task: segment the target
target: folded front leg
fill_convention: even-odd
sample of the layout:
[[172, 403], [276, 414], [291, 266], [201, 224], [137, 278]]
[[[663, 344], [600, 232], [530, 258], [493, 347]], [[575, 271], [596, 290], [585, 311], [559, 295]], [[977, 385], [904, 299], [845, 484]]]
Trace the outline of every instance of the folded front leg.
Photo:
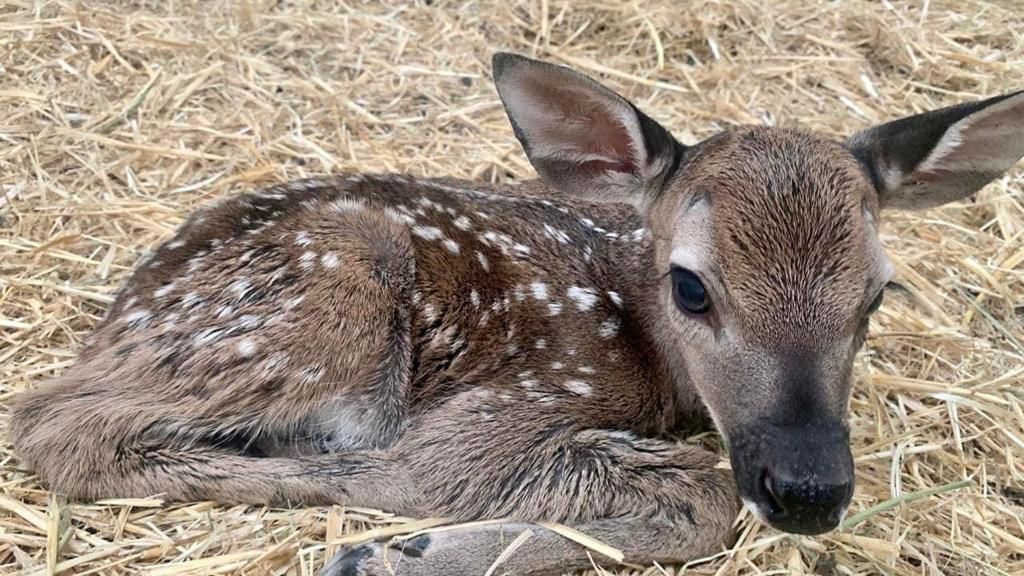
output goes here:
[[463, 520], [502, 518], [514, 522], [432, 534], [406, 543], [404, 551], [376, 543], [343, 551], [325, 570], [328, 576], [386, 574], [397, 567], [397, 574], [483, 575], [511, 541], [528, 528], [536, 533], [502, 565], [511, 574], [553, 574], [590, 565], [587, 550], [556, 534], [523, 522], [554, 521], [569, 525], [624, 551], [628, 563], [649, 564], [653, 561], [679, 563], [714, 553], [728, 540], [739, 505], [730, 471], [715, 468], [716, 456], [689, 445], [640, 437], [628, 431], [584, 427], [559, 410], [520, 401], [515, 395], [477, 390], [460, 395], [419, 422], [394, 449], [416, 483], [429, 511], [436, 515]]

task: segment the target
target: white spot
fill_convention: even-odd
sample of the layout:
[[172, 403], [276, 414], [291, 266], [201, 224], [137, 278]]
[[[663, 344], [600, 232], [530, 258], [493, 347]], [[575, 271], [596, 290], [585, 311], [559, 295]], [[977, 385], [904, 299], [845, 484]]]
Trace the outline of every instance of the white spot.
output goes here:
[[248, 358], [255, 355], [257, 348], [256, 344], [251, 338], [246, 338], [239, 342], [236, 347], [238, 354], [243, 357]]
[[341, 198], [334, 201], [330, 204], [330, 208], [336, 212], [342, 213], [359, 211], [365, 208], [363, 200], [348, 198]]
[[538, 349], [545, 349], [547, 345], [547, 343], [545, 339], [537, 339], [535, 343], [535, 348]]
[[586, 226], [592, 229], [595, 225], [594, 221], [588, 218], [581, 218], [580, 221]]
[[517, 252], [520, 257], [526, 257], [531, 253], [531, 249], [527, 246], [519, 243], [512, 245], [512, 249]]
[[339, 260], [337, 254], [333, 252], [328, 252], [321, 256], [321, 263], [324, 267], [329, 268], [336, 268], [339, 264]]
[[304, 295], [300, 295], [290, 299], [285, 303], [285, 309], [288, 310], [294, 309], [296, 307], [304, 300]]
[[591, 386], [586, 382], [575, 380], [569, 380], [564, 383], [564, 387], [570, 392], [582, 396], [588, 396], [591, 394], [592, 390]]
[[567, 355], [572, 356], [576, 356], [577, 352], [578, 351], [574, 348], [571, 348], [567, 350]]
[[535, 299], [542, 300], [546, 300], [548, 297], [548, 291], [546, 283], [540, 282], [535, 282], [530, 285], [531, 291]]
[[234, 308], [230, 306], [221, 306], [217, 312], [217, 318], [221, 319], [231, 315], [234, 313]]
[[461, 230], [468, 231], [471, 227], [471, 221], [465, 216], [460, 216], [453, 221], [453, 225]]
[[556, 361], [551, 364], [551, 368], [554, 370], [560, 370], [564, 368], [564, 364], [562, 362]]
[[188, 261], [187, 272], [195, 272], [201, 267], [203, 263], [204, 257], [206, 253], [205, 251], [201, 251]]
[[246, 314], [238, 318], [232, 329], [246, 331], [256, 329], [263, 324], [263, 320], [258, 316], [250, 314]]
[[472, 289], [470, 293], [470, 300], [472, 304], [475, 308], [478, 308], [480, 304], [480, 297], [479, 293], [476, 289]]
[[587, 374], [591, 374], [595, 373], [595, 369], [589, 366], [580, 366], [577, 370], [578, 372]]
[[133, 327], [140, 327], [146, 324], [151, 316], [150, 311], [145, 309], [138, 309], [131, 312], [124, 317], [124, 321], [129, 325]]
[[176, 240], [168, 244], [165, 248], [173, 250], [183, 247], [185, 244], [185, 242], [180, 240]]
[[315, 261], [317, 257], [317, 253], [310, 251], [306, 251], [300, 256], [300, 260], [299, 267], [305, 271], [311, 271], [315, 266]]
[[201, 331], [193, 336], [193, 345], [199, 347], [217, 341], [226, 334], [227, 329], [223, 328], [209, 328]]
[[531, 389], [539, 383], [535, 380], [529, 379], [525, 379], [520, 382], [521, 386], [526, 389]]
[[154, 291], [153, 295], [155, 299], [156, 298], [162, 298], [166, 296], [173, 291], [175, 287], [175, 283], [171, 282]]
[[437, 313], [435, 308], [431, 303], [427, 303], [422, 306], [422, 310], [424, 318], [429, 322], [431, 322], [437, 319]]
[[443, 233], [439, 228], [430, 226], [417, 225], [412, 228], [412, 233], [417, 236], [427, 240], [437, 240], [443, 237]]
[[617, 292], [613, 291], [608, 291], [607, 294], [613, 303], [618, 307], [622, 308], [623, 301], [621, 297]]
[[460, 250], [459, 244], [455, 241], [451, 239], [444, 239], [443, 244], [448, 251], [454, 254], [459, 254]]
[[539, 403], [552, 403], [556, 401], [555, 397], [551, 395], [538, 392], [526, 392], [527, 397], [535, 400]]
[[528, 370], [518, 374], [519, 379], [520, 378], [530, 378], [532, 377], [534, 372], [532, 370]]
[[243, 278], [235, 281], [229, 286], [229, 290], [234, 293], [236, 299], [240, 299], [244, 296], [251, 286], [251, 284], [248, 280]]
[[479, 251], [476, 251], [476, 256], [478, 261], [485, 272], [490, 272], [490, 267], [489, 262], [485, 255]]
[[474, 211], [474, 214], [484, 219], [491, 219], [492, 217], [491, 215], [485, 212], [479, 211]]
[[592, 258], [593, 251], [592, 246], [588, 245], [584, 247], [584, 258], [585, 262], [590, 262]]
[[190, 309], [202, 303], [203, 299], [194, 291], [186, 294], [182, 299], [182, 304], [185, 309]]
[[555, 301], [548, 303], [549, 316], [555, 316], [560, 314], [563, 306], [562, 303]]
[[308, 246], [312, 243], [312, 239], [307, 231], [300, 231], [295, 234], [295, 244], [299, 246], [304, 247]]
[[580, 311], [588, 311], [592, 309], [598, 300], [595, 291], [591, 289], [572, 286], [567, 291], [567, 296], [571, 299], [576, 302], [576, 308]]
[[400, 212], [390, 207], [384, 208], [384, 213], [386, 217], [398, 223], [413, 226], [417, 220], [408, 214]]
[[598, 332], [600, 337], [606, 339], [614, 337], [617, 334], [620, 327], [620, 320], [616, 317], [610, 317], [600, 324]]
[[570, 239], [569, 235], [562, 230], [553, 227], [545, 222], [544, 227], [544, 236], [554, 239], [563, 244], [567, 244]]

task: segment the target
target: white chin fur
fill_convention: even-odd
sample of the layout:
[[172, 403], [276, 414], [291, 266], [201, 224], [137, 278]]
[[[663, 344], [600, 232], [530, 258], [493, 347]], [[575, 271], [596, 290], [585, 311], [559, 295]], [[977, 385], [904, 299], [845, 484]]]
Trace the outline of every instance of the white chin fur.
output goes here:
[[766, 517], [760, 506], [752, 501], [745, 498], [741, 498], [744, 505], [761, 523], [768, 525]]

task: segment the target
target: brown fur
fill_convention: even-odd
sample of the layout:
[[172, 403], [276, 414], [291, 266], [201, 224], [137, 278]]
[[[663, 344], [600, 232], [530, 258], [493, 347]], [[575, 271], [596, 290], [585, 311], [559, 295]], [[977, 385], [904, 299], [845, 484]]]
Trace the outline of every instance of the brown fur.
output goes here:
[[[410, 514], [570, 523], [627, 551], [629, 562], [682, 561], [713, 552], [726, 540], [739, 503], [731, 472], [715, 468], [716, 457], [668, 438], [707, 408], [735, 450], [763, 458], [765, 438], [790, 438], [774, 428], [789, 412], [811, 409], [841, 423], [847, 401], [851, 362], [864, 334], [863, 308], [879, 282], [884, 256], [875, 244], [878, 196], [867, 171], [845, 147], [805, 132], [751, 127], [725, 133], [679, 156], [662, 146], [649, 161], [633, 158], [607, 164], [644, 175], [635, 208], [578, 199], [593, 166], [576, 165], [570, 194], [537, 181], [499, 189], [476, 183], [376, 175], [342, 175], [280, 185], [201, 209], [129, 279], [71, 371], [17, 399], [10, 428], [19, 455], [54, 490], [79, 499], [144, 496], [257, 503], [370, 505]], [[327, 574], [375, 574], [399, 558], [407, 574], [482, 573], [523, 525], [513, 523], [423, 538], [404, 552], [373, 544], [342, 553]], [[714, 316], [696, 321], [676, 311], [665, 275], [679, 252], [705, 258]], [[542, 533], [504, 566], [515, 573], [546, 574], [589, 564], [585, 551], [550, 533]], [[631, 179], [602, 179], [596, 197], [610, 195]], [[529, 142], [524, 141], [543, 174], [555, 169]], [[630, 136], [626, 127], [596, 131], [603, 139]], [[645, 141], [672, 147], [668, 133], [651, 133]], [[586, 106], [599, 106], [610, 97], [597, 90]], [[804, 365], [814, 365], [813, 382], [800, 380]], [[531, 127], [524, 121], [516, 134], [528, 139]], [[614, 154], [628, 154], [636, 146], [616, 145]]]

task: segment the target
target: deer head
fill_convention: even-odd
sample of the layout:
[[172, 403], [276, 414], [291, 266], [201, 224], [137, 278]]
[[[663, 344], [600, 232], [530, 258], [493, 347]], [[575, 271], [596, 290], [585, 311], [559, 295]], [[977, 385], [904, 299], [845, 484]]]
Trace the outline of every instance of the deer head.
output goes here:
[[764, 521], [784, 531], [814, 534], [834, 528], [851, 500], [854, 480], [847, 421], [853, 360], [894, 270], [878, 238], [878, 221], [885, 208], [925, 208], [965, 198], [1014, 165], [1024, 154], [1024, 92], [913, 116], [871, 128], [843, 142], [805, 131], [746, 126], [724, 132], [695, 145], [685, 146], [628, 101], [576, 71], [510, 54], [497, 54], [493, 61], [495, 83], [515, 132], [534, 167], [550, 188], [595, 201], [631, 203], [645, 216], [654, 241], [653, 275], [646, 321], [660, 346], [661, 359], [672, 367], [681, 390], [695, 389], [726, 441], [736, 480], [745, 503]]

